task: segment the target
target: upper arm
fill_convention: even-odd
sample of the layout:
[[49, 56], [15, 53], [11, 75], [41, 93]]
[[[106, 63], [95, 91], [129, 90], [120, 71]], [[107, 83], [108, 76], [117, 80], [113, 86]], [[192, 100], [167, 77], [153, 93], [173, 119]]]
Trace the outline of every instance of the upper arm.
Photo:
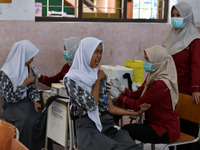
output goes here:
[[[190, 46], [191, 60], [191, 82], [192, 80], [191, 86], [193, 86], [194, 90], [192, 91], [200, 91], [200, 70], [199, 72], [200, 64], [200, 39], [195, 39], [197, 40], [194, 40]], [[194, 89], [198, 88], [197, 89], [197, 90]]]
[[71, 101], [75, 102], [80, 107], [84, 108], [84, 109], [92, 111], [92, 109], [93, 111], [96, 107], [94, 99], [94, 96], [90, 93], [83, 89], [77, 84], [76, 83], [76, 82], [66, 77], [65, 79], [64, 77], [64, 84], [66, 88], [67, 93], [69, 96]]
[[10, 80], [4, 72], [0, 71], [0, 81], [1, 79], [0, 86], [0, 93], [1, 97], [9, 103], [12, 103], [17, 102], [21, 100], [21, 96], [24, 94], [25, 90], [26, 89], [21, 86], [18, 86], [15, 92], [13, 90], [13, 86]]

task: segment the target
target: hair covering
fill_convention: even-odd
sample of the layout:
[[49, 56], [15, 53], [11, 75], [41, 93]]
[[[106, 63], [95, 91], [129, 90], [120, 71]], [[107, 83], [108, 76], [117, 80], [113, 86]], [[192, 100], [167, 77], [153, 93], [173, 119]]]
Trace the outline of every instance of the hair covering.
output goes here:
[[173, 109], [175, 109], [175, 105], [176, 105], [178, 100], [178, 96], [179, 92], [178, 93], [177, 75], [176, 68], [172, 57], [168, 54], [167, 50], [163, 47], [159, 45], [155, 45], [157, 46], [151, 46], [153, 47], [143, 50], [146, 52], [147, 56], [149, 59], [150, 63], [161, 63], [158, 69], [154, 72], [148, 74], [145, 85], [143, 86], [145, 87], [142, 93], [142, 95], [146, 92], [147, 88], [153, 81], [160, 80], [164, 81], [168, 88], [169, 88], [171, 96]]
[[28, 67], [24, 65], [27, 62], [32, 58], [39, 52], [38, 48], [29, 41], [27, 40], [23, 40], [15, 43], [13, 45], [8, 56], [7, 57], [6, 61], [1, 69], [9, 78], [11, 81], [13, 85], [13, 90], [16, 91], [17, 86], [21, 86], [26, 78], [28, 77]]
[[[82, 88], [86, 90], [90, 93], [91, 93], [93, 86], [98, 78], [98, 68], [91, 68], [90, 66], [90, 62], [93, 54], [99, 44], [102, 44], [102, 50], [104, 50], [103, 47], [103, 42], [100, 40], [96, 38], [92, 37], [87, 37], [81, 40], [73, 61], [73, 63], [68, 72], [65, 76], [73, 80]], [[95, 111], [92, 112], [88, 111], [88, 115], [92, 121], [93, 120], [96, 124], [97, 128], [100, 130], [102, 130], [102, 126], [99, 118], [98, 107], [96, 107]]]
[[69, 65], [71, 66], [76, 52], [79, 44], [80, 42], [80, 38], [75, 37], [71, 37], [73, 38], [64, 39], [64, 43], [66, 51], [68, 52], [68, 56], [71, 56], [71, 60], [69, 61], [68, 62]]
[[168, 51], [171, 55], [175, 54], [183, 50], [195, 39], [200, 38], [200, 35], [198, 31], [196, 25], [195, 27], [194, 19], [193, 15], [192, 8], [188, 3], [184, 2], [180, 2], [172, 7], [172, 8], [175, 7], [183, 18], [184, 18], [184, 23], [185, 23], [184, 27], [180, 29], [175, 29], [173, 26], [168, 36], [164, 42], [163, 45]]

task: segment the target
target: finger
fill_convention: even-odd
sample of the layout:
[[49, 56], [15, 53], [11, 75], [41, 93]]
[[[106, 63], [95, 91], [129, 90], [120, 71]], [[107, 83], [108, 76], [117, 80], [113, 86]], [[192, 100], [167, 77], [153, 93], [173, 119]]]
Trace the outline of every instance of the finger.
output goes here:
[[199, 97], [197, 95], [195, 98], [195, 104], [198, 104], [199, 102]]
[[29, 75], [34, 75], [32, 73], [32, 69], [30, 65], [29, 66]]

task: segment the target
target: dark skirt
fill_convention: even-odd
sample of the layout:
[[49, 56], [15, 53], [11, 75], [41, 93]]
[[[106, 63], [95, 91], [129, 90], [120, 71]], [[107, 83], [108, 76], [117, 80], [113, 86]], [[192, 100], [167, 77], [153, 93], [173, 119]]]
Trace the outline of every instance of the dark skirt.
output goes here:
[[33, 150], [40, 150], [40, 149], [45, 147], [45, 142], [46, 122], [46, 113], [44, 114], [41, 113], [41, 111], [40, 109], [37, 113], [36, 111], [33, 103], [31, 102], [26, 98], [26, 99], [21, 102], [11, 104], [9, 103], [4, 103], [3, 108], [4, 110], [2, 116], [6, 121], [14, 125], [19, 131], [19, 141], [21, 141], [28, 149]]
[[122, 129], [118, 130], [112, 137], [109, 137], [107, 136], [102, 133], [103, 132], [114, 125], [113, 117], [112, 117], [109, 115], [105, 115], [100, 118], [103, 126], [103, 129], [101, 133], [96, 127], [93, 121], [92, 121], [88, 118], [80, 118], [76, 120], [76, 127], [77, 139], [78, 149], [81, 150], [141, 150], [141, 147], [133, 141], [131, 137], [129, 136], [128, 132]]

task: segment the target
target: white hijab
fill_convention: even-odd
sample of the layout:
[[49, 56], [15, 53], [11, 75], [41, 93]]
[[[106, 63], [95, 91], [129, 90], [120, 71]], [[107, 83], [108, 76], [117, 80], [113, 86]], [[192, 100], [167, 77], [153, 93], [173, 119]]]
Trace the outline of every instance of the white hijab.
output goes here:
[[[101, 45], [102, 43], [102, 49], [104, 50], [102, 41], [96, 38], [92, 37], [88, 37], [81, 40], [73, 61], [73, 63], [68, 72], [65, 76], [73, 80], [82, 88], [86, 90], [90, 93], [91, 93], [93, 86], [95, 83], [98, 77], [98, 68], [91, 68], [90, 65], [91, 59], [94, 52], [100, 43]], [[102, 126], [100, 121], [98, 109], [98, 105], [95, 110], [91, 112], [89, 111], [88, 110], [88, 115], [90, 118], [90, 119], [94, 121], [99, 131], [103, 130], [102, 129]]]
[[184, 2], [181, 2], [176, 5], [175, 5], [171, 8], [175, 7], [183, 18], [184, 18], [184, 22], [185, 24], [183, 28], [181, 29], [175, 29], [173, 26], [168, 36], [164, 42], [163, 41], [163, 46], [167, 49], [170, 55], [176, 54], [177, 53], [183, 50], [187, 47], [188, 47], [191, 42], [195, 39], [200, 38], [200, 35], [198, 31], [196, 25], [195, 27], [194, 19], [193, 15], [192, 8], [188, 3]]
[[7, 57], [6, 61], [1, 69], [8, 77], [11, 81], [13, 86], [13, 91], [15, 92], [17, 88], [17, 86], [21, 86], [26, 78], [28, 77], [28, 68], [29, 67], [25, 66], [25, 63], [35, 56], [39, 51], [36, 47], [36, 46], [31, 43], [31, 42], [27, 40], [23, 40], [13, 44], [13, 45], [8, 56]]
[[145, 49], [145, 51], [149, 59], [150, 63], [161, 63], [158, 67], [158, 68], [155, 72], [149, 73], [144, 86], [145, 87], [142, 93], [142, 96], [146, 91], [146, 90], [150, 84], [154, 81], [159, 80], [163, 80], [167, 86], [169, 88], [172, 101], [172, 106], [174, 110], [178, 100], [178, 96], [179, 92], [178, 93], [177, 75], [176, 68], [172, 57], [168, 54], [167, 50], [163, 47], [159, 45], [155, 45], [157, 46], [152, 46], [151, 48]]

